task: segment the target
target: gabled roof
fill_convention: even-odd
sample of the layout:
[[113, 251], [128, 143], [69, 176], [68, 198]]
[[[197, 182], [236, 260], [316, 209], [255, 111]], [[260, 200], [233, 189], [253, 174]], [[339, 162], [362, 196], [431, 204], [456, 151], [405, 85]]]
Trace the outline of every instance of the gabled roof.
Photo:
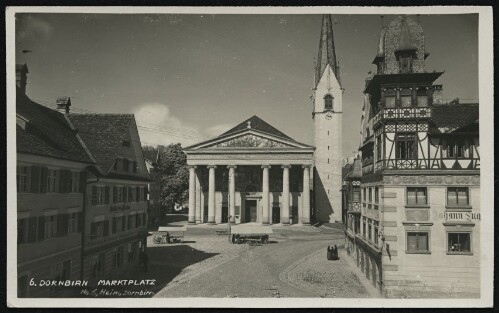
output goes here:
[[220, 137], [234, 133], [236, 133], [242, 130], [251, 129], [256, 130], [275, 136], [284, 138], [289, 140], [293, 140], [292, 138], [286, 135], [269, 124], [258, 117], [258, 116], [254, 115], [231, 129], [223, 133]]
[[33, 101], [25, 95], [21, 93], [17, 93], [16, 100], [16, 110], [17, 116], [22, 122], [23, 126], [17, 125], [16, 130], [16, 141], [17, 151], [20, 152], [46, 156], [92, 164], [96, 164], [91, 154], [87, 151], [85, 146], [81, 141], [76, 131], [72, 127], [70, 123], [62, 113], [43, 106]]
[[[314, 147], [296, 141], [275, 128], [255, 115], [254, 116], [237, 125], [228, 131], [215, 138], [195, 144], [183, 149], [186, 150], [205, 148], [215, 148], [219, 149], [232, 148], [241, 148], [262, 149], [268, 150], [270, 148], [284, 148], [313, 149]], [[239, 142], [235, 143], [230, 140], [234, 140], [238, 141], [238, 139], [243, 139], [243, 142]], [[264, 142], [260, 142], [262, 139]]]
[[478, 130], [479, 109], [479, 104], [461, 104], [453, 103], [455, 104], [435, 105], [432, 109], [432, 126], [431, 133], [452, 133], [465, 128], [473, 129], [475, 124], [476, 130]]
[[116, 159], [123, 144], [123, 140], [128, 139], [129, 127], [135, 125], [135, 119], [133, 114], [73, 114], [68, 116], [78, 132], [80, 136], [92, 154], [96, 161], [103, 169], [107, 173]]

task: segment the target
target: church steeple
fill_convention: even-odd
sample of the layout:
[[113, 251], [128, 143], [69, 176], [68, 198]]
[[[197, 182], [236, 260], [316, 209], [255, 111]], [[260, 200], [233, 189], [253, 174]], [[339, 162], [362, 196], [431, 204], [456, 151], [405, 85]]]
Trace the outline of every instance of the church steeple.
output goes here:
[[337, 80], [339, 81], [339, 69], [335, 50], [333, 32], [333, 25], [331, 15], [327, 14], [328, 15], [323, 15], [322, 22], [321, 35], [319, 44], [319, 48], [317, 61], [315, 65], [315, 87], [318, 84], [322, 76], [327, 65], [329, 64], [333, 71], [335, 75]]

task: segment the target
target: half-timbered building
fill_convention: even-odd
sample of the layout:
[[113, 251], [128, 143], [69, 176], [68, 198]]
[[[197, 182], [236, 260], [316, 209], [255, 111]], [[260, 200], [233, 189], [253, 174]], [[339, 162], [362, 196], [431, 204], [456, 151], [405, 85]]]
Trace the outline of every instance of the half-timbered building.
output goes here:
[[[360, 149], [362, 157], [360, 232], [351, 231], [356, 223], [350, 220], [347, 235], [354, 244], [348, 251], [366, 276], [389, 297], [410, 297], [464, 294], [474, 296], [479, 295], [480, 275], [479, 267], [480, 255], [480, 157], [478, 123], [478, 103], [460, 103], [458, 99], [449, 102], [442, 98], [443, 86], [434, 82], [444, 73], [426, 70], [425, 61], [429, 54], [425, 49], [424, 34], [421, 25], [412, 17], [398, 17], [381, 30], [378, 50], [373, 63], [377, 68], [376, 73], [366, 78], [364, 109], [362, 123], [362, 143]], [[355, 214], [349, 214], [350, 219], [355, 219]]]

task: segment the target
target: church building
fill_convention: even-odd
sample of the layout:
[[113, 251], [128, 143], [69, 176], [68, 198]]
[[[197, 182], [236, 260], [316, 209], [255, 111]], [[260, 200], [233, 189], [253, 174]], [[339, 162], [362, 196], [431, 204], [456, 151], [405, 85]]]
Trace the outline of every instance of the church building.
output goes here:
[[189, 224], [206, 223], [225, 223], [230, 219], [232, 223], [243, 223], [254, 222], [262, 224], [296, 224], [309, 225], [316, 222], [334, 222], [342, 220], [341, 190], [342, 186], [341, 140], [342, 90], [339, 78], [339, 69], [335, 51], [331, 16], [323, 15], [318, 57], [315, 67], [314, 95], [312, 115], [314, 129], [315, 147], [298, 142], [283, 133], [256, 116], [251, 117], [228, 131], [213, 139], [196, 144], [184, 149], [190, 170], [189, 181]]

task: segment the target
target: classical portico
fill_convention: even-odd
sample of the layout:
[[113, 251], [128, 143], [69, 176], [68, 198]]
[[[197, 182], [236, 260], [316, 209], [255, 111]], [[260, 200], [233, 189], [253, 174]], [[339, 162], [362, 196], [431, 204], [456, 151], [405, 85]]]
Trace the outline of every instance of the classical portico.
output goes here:
[[310, 224], [311, 207], [310, 198], [310, 173], [312, 168], [314, 147], [297, 142], [268, 124], [255, 115], [230, 130], [213, 139], [185, 148], [189, 170], [189, 224], [205, 223], [212, 224], [226, 223], [230, 219], [235, 224], [254, 222], [265, 225], [272, 224]]

